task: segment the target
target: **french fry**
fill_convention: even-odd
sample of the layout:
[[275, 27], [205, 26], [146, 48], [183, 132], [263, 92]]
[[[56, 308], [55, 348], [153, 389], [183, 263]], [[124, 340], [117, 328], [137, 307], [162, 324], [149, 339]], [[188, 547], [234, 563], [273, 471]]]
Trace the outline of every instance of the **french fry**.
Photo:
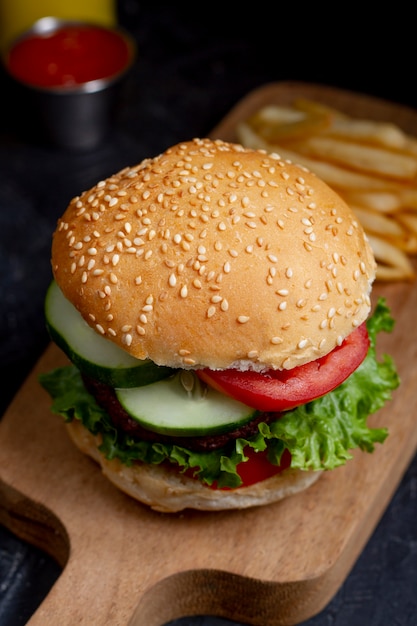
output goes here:
[[377, 262], [377, 278], [380, 280], [413, 280], [415, 277], [414, 269], [409, 259], [406, 254], [393, 244], [379, 236], [367, 234]]
[[297, 110], [294, 106], [274, 105], [268, 105], [255, 112], [248, 121], [248, 124], [254, 128], [258, 128], [263, 125], [285, 124], [289, 122], [298, 121], [306, 117], [305, 112]]
[[377, 234], [384, 237], [393, 238], [402, 238], [406, 234], [403, 227], [393, 218], [384, 214], [379, 214], [371, 209], [361, 207], [350, 203], [351, 208], [357, 216], [365, 231]]
[[393, 266], [389, 266], [379, 263], [377, 267], [376, 278], [379, 281], [387, 282], [406, 281], [411, 281], [415, 279], [414, 274], [409, 275], [405, 274], [401, 268]]
[[306, 113], [285, 107], [270, 106], [264, 109], [260, 112], [255, 114], [248, 122], [251, 127], [265, 140], [271, 143], [278, 141], [296, 140], [297, 138], [320, 132], [330, 127], [332, 120], [331, 116], [326, 113]]
[[302, 144], [298, 144], [296, 149], [307, 155], [324, 160], [330, 160], [350, 168], [363, 171], [377, 175], [405, 181], [412, 181], [417, 176], [417, 160], [409, 155], [376, 147], [324, 136], [315, 135], [314, 137], [306, 137]]
[[293, 103], [293, 108], [300, 111], [311, 114], [324, 114], [331, 115], [333, 119], [340, 119], [347, 118], [347, 116], [339, 110], [327, 104], [306, 98], [296, 98]]
[[374, 211], [367, 208], [350, 205], [368, 235], [372, 234], [383, 238], [390, 243], [394, 245], [400, 250], [408, 254], [417, 254], [417, 233], [410, 230], [398, 220], [394, 218], [383, 214], [379, 214]]
[[386, 124], [369, 120], [358, 120], [342, 118], [335, 118], [328, 132], [330, 135], [364, 143], [368, 143], [391, 149], [402, 150], [406, 148], [407, 142], [407, 137], [398, 127], [392, 124]]
[[[354, 190], [346, 192], [346, 199], [350, 205], [358, 205], [367, 207], [376, 212], [380, 212], [385, 214], [389, 214], [401, 210], [404, 206], [403, 199], [400, 194], [393, 191], [362, 191]], [[375, 219], [377, 219], [377, 215], [375, 215]]]
[[396, 216], [397, 219], [404, 227], [408, 229], [410, 233], [417, 236], [417, 214], [407, 211], [400, 211]]

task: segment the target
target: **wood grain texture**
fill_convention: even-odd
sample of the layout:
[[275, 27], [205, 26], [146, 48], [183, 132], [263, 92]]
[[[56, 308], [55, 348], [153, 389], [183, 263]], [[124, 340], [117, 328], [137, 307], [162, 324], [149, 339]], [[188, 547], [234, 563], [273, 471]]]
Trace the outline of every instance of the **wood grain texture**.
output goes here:
[[[50, 413], [50, 399], [36, 381], [39, 373], [66, 362], [57, 347], [50, 345], [9, 407], [0, 424], [0, 521], [21, 537], [48, 551], [63, 567], [62, 574], [30, 621], [30, 626], [89, 624], [101, 625], [160, 626], [170, 620], [188, 615], [210, 614], [258, 626], [290, 626], [319, 613], [340, 587], [388, 504], [417, 447], [417, 431], [415, 427], [417, 360], [417, 331], [415, 320], [417, 285], [402, 283], [375, 286], [373, 299], [384, 295], [397, 321], [394, 333], [380, 337], [379, 349], [394, 356], [402, 381], [391, 402], [369, 420], [372, 425], [389, 427], [389, 438], [372, 455], [357, 452], [347, 465], [324, 475], [308, 491], [271, 506], [241, 511], [211, 513], [190, 511], [174, 514], [156, 513], [125, 496], [103, 477], [94, 462], [80, 453], [71, 443], [61, 419]], [[319, 98], [356, 114], [393, 120], [409, 131], [417, 127], [417, 113], [406, 108], [345, 92], [297, 83], [270, 84], [248, 95], [213, 132], [211, 136], [234, 140], [234, 125], [264, 103], [290, 101], [295, 94]]]

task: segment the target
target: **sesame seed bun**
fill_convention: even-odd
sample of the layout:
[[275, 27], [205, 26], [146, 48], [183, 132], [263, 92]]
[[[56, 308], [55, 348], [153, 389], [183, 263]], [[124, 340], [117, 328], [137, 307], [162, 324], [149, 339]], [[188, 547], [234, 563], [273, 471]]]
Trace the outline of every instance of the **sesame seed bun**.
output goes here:
[[172, 513], [188, 509], [215, 511], [241, 509], [274, 503], [305, 490], [317, 481], [322, 474], [322, 471], [307, 471], [288, 469], [274, 476], [253, 485], [232, 490], [222, 490], [210, 489], [199, 481], [169, 469], [162, 465], [150, 465], [142, 463], [135, 463], [130, 466], [123, 465], [118, 459], [106, 459], [99, 450], [100, 436], [94, 436], [76, 419], [66, 425], [70, 437], [76, 447], [99, 464], [105, 477], [119, 489], [131, 497], [159, 512]]
[[314, 174], [273, 154], [246, 149], [239, 145], [205, 139], [197, 139], [176, 145], [160, 155], [119, 172], [72, 200], [58, 224], [52, 244], [52, 266], [55, 279], [64, 293], [92, 327], [139, 359], [149, 358], [158, 364], [184, 368], [289, 369], [327, 354], [368, 317], [371, 305], [369, 296], [376, 269], [375, 260], [361, 226], [343, 200]]

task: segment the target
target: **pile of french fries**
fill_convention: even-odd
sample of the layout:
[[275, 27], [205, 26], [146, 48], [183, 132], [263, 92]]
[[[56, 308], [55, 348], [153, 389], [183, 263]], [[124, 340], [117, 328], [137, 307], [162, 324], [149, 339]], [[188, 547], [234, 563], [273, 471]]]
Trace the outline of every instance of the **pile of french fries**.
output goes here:
[[279, 153], [281, 157], [299, 163], [315, 173], [339, 193], [351, 207], [364, 227], [374, 252], [377, 263], [377, 279], [384, 281], [415, 280], [415, 273], [412, 258], [417, 255], [417, 138], [406, 133], [393, 123], [351, 117], [336, 109], [308, 99], [297, 99], [289, 106], [267, 105], [236, 127], [239, 142], [245, 146]]

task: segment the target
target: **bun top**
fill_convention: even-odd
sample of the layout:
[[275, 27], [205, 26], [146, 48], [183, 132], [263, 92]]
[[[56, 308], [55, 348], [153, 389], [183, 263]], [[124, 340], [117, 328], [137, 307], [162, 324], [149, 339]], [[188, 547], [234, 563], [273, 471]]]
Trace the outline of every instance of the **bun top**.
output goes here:
[[304, 168], [283, 160], [280, 156], [217, 140], [196, 139], [175, 145], [158, 156], [126, 168], [73, 199], [58, 223], [52, 242], [52, 270], [65, 296], [75, 305], [89, 325], [139, 359], [149, 358], [158, 364], [187, 368], [288, 369], [327, 354], [368, 317], [371, 305], [369, 296], [377, 265], [361, 225], [343, 200], [316, 176]]

